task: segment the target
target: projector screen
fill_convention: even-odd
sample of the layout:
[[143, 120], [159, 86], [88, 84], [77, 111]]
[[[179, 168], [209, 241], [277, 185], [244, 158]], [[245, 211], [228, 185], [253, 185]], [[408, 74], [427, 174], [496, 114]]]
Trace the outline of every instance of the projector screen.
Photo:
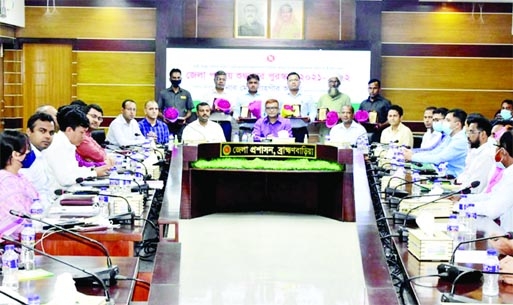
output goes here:
[[368, 97], [367, 84], [370, 78], [371, 56], [371, 50], [345, 50], [282, 49], [230, 48], [196, 48], [168, 47], [166, 51], [166, 87], [170, 87], [169, 72], [172, 68], [179, 68], [182, 72], [182, 82], [181, 87], [190, 91], [192, 96], [193, 100], [200, 100], [214, 89], [214, 73], [219, 70], [224, 70], [227, 74], [226, 90], [230, 91], [236, 97], [247, 91], [246, 82], [247, 75], [254, 73], [260, 76], [260, 85], [259, 92], [268, 98], [275, 98], [279, 100], [279, 97], [287, 92], [287, 84], [286, 77], [289, 72], [297, 72], [301, 77], [301, 91], [310, 94], [315, 101], [328, 90], [328, 79], [333, 76], [338, 76], [341, 82], [339, 90], [349, 95], [353, 104], [357, 104]]

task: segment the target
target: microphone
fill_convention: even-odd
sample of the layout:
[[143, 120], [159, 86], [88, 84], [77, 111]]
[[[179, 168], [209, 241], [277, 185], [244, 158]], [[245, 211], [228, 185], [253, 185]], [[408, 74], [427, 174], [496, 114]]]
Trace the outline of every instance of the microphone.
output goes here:
[[[406, 214], [399, 212], [394, 213], [393, 219], [396, 224], [395, 219], [397, 219], [404, 220], [403, 225], [404, 227], [409, 219], [410, 221], [415, 219], [415, 217], [411, 218], [409, 217], [411, 213], [412, 212], [418, 209], [427, 205], [452, 196], [458, 194], [468, 194], [472, 188], [474, 188], [480, 185], [480, 181], [473, 181], [470, 185], [464, 188], [457, 191], [451, 192], [447, 194], [435, 199], [419, 205], [410, 209]], [[396, 217], [396, 215], [398, 216], [400, 217]]]
[[114, 151], [114, 153], [121, 155], [128, 159], [141, 164], [143, 167], [145, 171], [145, 175], [144, 175], [143, 179], [145, 182], [149, 179], [151, 179], [151, 174], [150, 176], [147, 168], [143, 161], [140, 160], [132, 157], [127, 154], [122, 153], [118, 151]]
[[99, 277], [99, 275], [94, 272], [85, 269], [74, 265], [61, 259], [54, 256], [46, 253], [37, 249], [24, 244], [9, 236], [2, 236], [1, 238], [20, 247], [24, 247], [29, 250], [33, 251], [36, 253], [58, 262], [62, 264], [84, 273], [95, 279], [94, 283], [102, 286], [106, 300], [106, 304], [112, 304], [110, 294], [108, 289], [103, 279]]
[[[28, 214], [10, 209], [9, 213], [14, 216], [24, 219], [28, 219], [32, 221], [38, 221], [46, 225], [84, 240], [99, 247], [103, 252], [107, 259], [107, 269], [103, 268], [96, 271], [98, 275], [104, 282], [106, 286], [114, 285], [116, 282], [116, 277], [119, 273], [119, 269], [118, 266], [112, 264], [112, 261], [109, 252], [103, 244], [96, 240], [91, 238], [77, 233], [57, 224], [53, 224], [46, 221], [42, 219], [37, 219]], [[91, 278], [82, 280], [82, 282], [87, 283], [91, 283]]]
[[[124, 196], [117, 195], [105, 193], [100, 194], [103, 196], [115, 198], [119, 198], [123, 199], [127, 206], [128, 212], [116, 215], [109, 216], [109, 220], [114, 224], [134, 224], [135, 219], [135, 215], [129, 202]], [[91, 190], [77, 191], [73, 192], [63, 189], [58, 189], [53, 192], [59, 196], [64, 194], [83, 195], [99, 195], [101, 190]], [[142, 187], [138, 188], [142, 190]]]
[[[388, 185], [385, 189], [385, 193], [388, 195], [393, 196], [398, 195], [395, 197], [403, 198], [409, 195], [406, 191], [398, 190], [398, 188], [405, 185], [410, 184], [418, 186], [422, 188], [426, 188], [425, 187], [417, 183], [420, 182], [430, 181], [434, 181], [438, 178], [436, 177], [426, 177], [428, 178], [423, 178], [415, 182], [411, 181], [408, 181], [401, 178], [401, 179], [405, 181], [405, 182], [399, 184], [392, 188]], [[392, 178], [388, 181], [392, 180]]]
[[[80, 184], [81, 183], [85, 181], [93, 181], [97, 180], [98, 177], [86, 177], [84, 178], [80, 177], [76, 179], [76, 183]], [[105, 178], [100, 178], [103, 179]]]

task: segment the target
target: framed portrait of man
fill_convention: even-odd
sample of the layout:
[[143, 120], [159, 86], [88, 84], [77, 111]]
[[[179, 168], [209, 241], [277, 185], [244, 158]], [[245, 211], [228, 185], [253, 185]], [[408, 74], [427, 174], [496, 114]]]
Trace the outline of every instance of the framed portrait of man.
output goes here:
[[235, 18], [234, 34], [235, 38], [267, 38], [267, 24], [268, 0], [235, 0]]
[[277, 39], [303, 39], [304, 37], [303, 31], [304, 15], [304, 5], [303, 0], [271, 0], [270, 27], [270, 37]]

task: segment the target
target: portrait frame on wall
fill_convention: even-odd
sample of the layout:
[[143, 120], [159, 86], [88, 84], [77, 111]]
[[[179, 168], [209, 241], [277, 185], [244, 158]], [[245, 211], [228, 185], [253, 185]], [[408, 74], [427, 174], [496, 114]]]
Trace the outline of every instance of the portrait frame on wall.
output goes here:
[[234, 34], [235, 38], [267, 38], [268, 10], [268, 0], [235, 0], [235, 15]]
[[304, 0], [271, 0], [270, 21], [270, 38], [279, 39], [304, 39]]

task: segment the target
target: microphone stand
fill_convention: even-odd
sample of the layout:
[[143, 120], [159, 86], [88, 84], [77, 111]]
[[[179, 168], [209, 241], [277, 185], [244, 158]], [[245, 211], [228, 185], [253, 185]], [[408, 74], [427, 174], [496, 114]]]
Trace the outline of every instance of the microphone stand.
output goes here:
[[31, 217], [30, 215], [13, 210], [10, 210], [9, 213], [14, 216], [31, 220], [32, 221], [38, 221], [49, 226], [84, 240], [97, 246], [102, 249], [107, 259], [107, 270], [100, 270], [99, 273], [105, 275], [109, 275], [109, 278], [103, 278], [107, 286], [113, 285], [117, 282], [115, 277], [119, 274], [119, 270], [118, 266], [112, 264], [112, 260], [108, 251], [103, 244], [96, 240], [86, 236], [77, 233], [70, 230], [59, 225], [50, 223], [44, 220]]
[[2, 236], [3, 239], [8, 241], [19, 246], [24, 247], [29, 250], [33, 251], [52, 260], [56, 261], [62, 264], [82, 272], [91, 276], [97, 280], [95, 281], [102, 286], [106, 300], [106, 304], [112, 304], [110, 294], [108, 289], [105, 283], [98, 275], [83, 268], [81, 268], [56, 257], [48, 254], [35, 248], [28, 246], [20, 242], [9, 236]]

